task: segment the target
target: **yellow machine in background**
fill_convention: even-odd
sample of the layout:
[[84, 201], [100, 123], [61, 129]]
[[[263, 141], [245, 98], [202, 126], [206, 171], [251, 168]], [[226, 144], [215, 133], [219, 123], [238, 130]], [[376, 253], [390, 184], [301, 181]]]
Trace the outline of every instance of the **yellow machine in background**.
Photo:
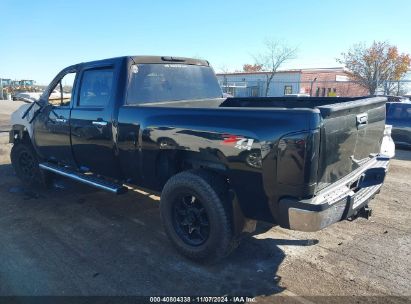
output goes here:
[[38, 87], [34, 85], [36, 84], [34, 80], [21, 80], [1, 79], [0, 77], [0, 99], [7, 99], [10, 97], [14, 99], [16, 94], [26, 92], [36, 92], [40, 91]]

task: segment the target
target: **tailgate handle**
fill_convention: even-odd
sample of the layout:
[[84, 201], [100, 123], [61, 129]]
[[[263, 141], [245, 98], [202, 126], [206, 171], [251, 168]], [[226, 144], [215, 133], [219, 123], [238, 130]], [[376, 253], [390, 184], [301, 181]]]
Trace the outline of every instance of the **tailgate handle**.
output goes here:
[[356, 116], [357, 128], [359, 129], [365, 127], [368, 123], [368, 115], [367, 113], [363, 113], [361, 114], [360, 114]]

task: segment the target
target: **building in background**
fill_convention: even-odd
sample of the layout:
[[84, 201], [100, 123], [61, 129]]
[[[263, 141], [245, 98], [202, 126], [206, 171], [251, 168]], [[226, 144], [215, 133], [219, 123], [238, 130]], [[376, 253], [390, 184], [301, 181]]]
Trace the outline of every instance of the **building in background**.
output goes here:
[[[368, 95], [368, 91], [356, 82], [350, 80], [348, 72], [343, 68], [336, 68], [298, 69], [278, 71], [275, 75], [270, 85], [268, 96], [279, 97], [291, 94], [304, 94], [321, 97], [332, 96], [361, 96]], [[264, 96], [266, 85], [267, 72], [236, 72], [232, 73], [217, 74], [217, 77], [224, 92], [239, 97], [253, 97]]]

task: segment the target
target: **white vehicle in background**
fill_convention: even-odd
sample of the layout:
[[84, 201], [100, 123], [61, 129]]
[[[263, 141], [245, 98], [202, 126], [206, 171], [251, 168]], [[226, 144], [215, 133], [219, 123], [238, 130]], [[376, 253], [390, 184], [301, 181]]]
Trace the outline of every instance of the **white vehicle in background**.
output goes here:
[[13, 100], [17, 100], [31, 103], [32, 102], [39, 100], [40, 96], [41, 96], [42, 92], [20, 92], [13, 95]]
[[67, 100], [71, 99], [71, 94], [69, 93], [65, 93], [64, 90], [62, 94], [59, 90], [52, 90], [54, 91], [50, 94], [49, 99], [50, 100], [56, 99], [61, 100], [59, 99]]
[[385, 125], [384, 135], [382, 141], [380, 153], [390, 158], [393, 158], [395, 155], [395, 144], [391, 136], [392, 126], [393, 125]]
[[[38, 100], [43, 93], [44, 92], [18, 92], [20, 93], [16, 93], [13, 97], [13, 100], [17, 100], [26, 102], [31, 103]], [[63, 97], [64, 100], [70, 99], [72, 94], [63, 92], [63, 95], [61, 95], [61, 92], [57, 90], [53, 90], [49, 98], [51, 100], [55, 99], [59, 99], [59, 100]]]

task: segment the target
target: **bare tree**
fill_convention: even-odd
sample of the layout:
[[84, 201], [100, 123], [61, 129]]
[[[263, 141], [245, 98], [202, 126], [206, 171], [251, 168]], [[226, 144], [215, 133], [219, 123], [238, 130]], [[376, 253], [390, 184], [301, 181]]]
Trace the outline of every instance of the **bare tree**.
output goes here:
[[384, 94], [387, 95], [394, 95], [398, 96], [405, 95], [407, 92], [406, 84], [404, 83], [400, 80], [396, 81], [386, 81], [384, 84]]
[[344, 64], [351, 73], [351, 78], [356, 81], [369, 90], [369, 95], [374, 95], [378, 88], [379, 88], [385, 83], [395, 81], [399, 81], [404, 75], [410, 67], [411, 59], [410, 54], [400, 54], [396, 46], [391, 45], [386, 42], [378, 42], [374, 41], [372, 45], [368, 48], [364, 43], [356, 44], [346, 53], [342, 53], [342, 58], [336, 60], [340, 63]]
[[229, 70], [227, 66], [225, 65], [223, 65], [219, 67], [219, 72], [220, 70], [223, 75], [223, 82], [222, 84], [223, 88], [223, 92], [226, 93], [227, 93], [228, 80], [227, 79], [227, 73], [229, 73]]
[[253, 56], [255, 61], [255, 66], [261, 66], [261, 70], [267, 72], [266, 77], [266, 83], [265, 96], [268, 96], [268, 94], [272, 80], [280, 67], [287, 61], [296, 58], [297, 48], [295, 47], [291, 47], [280, 41], [271, 39], [267, 39], [265, 42], [265, 50], [263, 53]]

